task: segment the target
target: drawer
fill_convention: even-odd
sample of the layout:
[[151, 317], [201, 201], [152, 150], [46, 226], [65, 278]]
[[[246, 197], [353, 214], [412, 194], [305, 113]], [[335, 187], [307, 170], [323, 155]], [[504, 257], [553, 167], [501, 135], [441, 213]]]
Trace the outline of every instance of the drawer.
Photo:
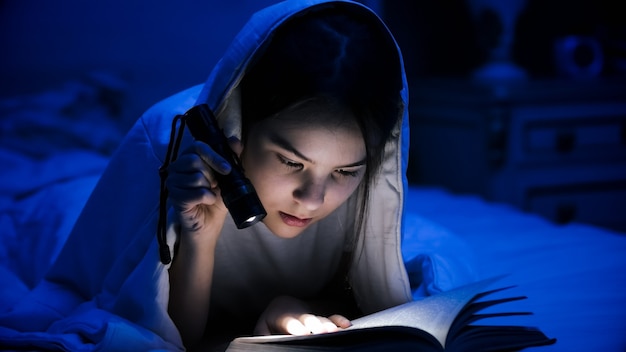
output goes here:
[[626, 233], [626, 181], [618, 181], [611, 183], [572, 185], [543, 189], [532, 189], [528, 190], [526, 199], [525, 210], [539, 214], [557, 223], [581, 222], [595, 225]]
[[526, 132], [525, 149], [530, 153], [534, 154], [557, 153], [562, 155], [571, 154], [600, 153], [619, 154], [623, 153], [622, 147], [624, 146], [623, 134], [624, 122], [617, 119], [591, 119], [587, 120], [568, 120], [528, 124]]
[[520, 109], [514, 113], [511, 151], [520, 163], [529, 164], [539, 163], [544, 164], [578, 162], [617, 162], [626, 161], [626, 105], [618, 104], [610, 105], [590, 105], [559, 107], [539, 107]]

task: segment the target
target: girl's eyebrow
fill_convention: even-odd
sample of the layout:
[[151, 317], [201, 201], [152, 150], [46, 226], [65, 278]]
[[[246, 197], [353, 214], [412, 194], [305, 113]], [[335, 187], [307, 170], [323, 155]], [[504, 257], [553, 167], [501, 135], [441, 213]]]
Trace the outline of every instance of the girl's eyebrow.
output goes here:
[[[280, 136], [276, 134], [270, 134], [268, 138], [270, 142], [292, 153], [301, 159], [307, 162], [314, 164], [312, 160], [305, 156], [301, 153], [293, 146], [286, 140]], [[366, 164], [365, 158], [361, 160], [347, 165], [341, 166], [338, 168], [344, 168], [357, 167], [362, 166]]]
[[292, 153], [301, 159], [310, 163], [314, 162], [302, 154], [286, 140], [280, 136], [276, 134], [270, 134], [269, 139], [272, 143]]
[[360, 167], [366, 165], [366, 160], [364, 159], [361, 160], [354, 163], [338, 167], [339, 168], [343, 168]]

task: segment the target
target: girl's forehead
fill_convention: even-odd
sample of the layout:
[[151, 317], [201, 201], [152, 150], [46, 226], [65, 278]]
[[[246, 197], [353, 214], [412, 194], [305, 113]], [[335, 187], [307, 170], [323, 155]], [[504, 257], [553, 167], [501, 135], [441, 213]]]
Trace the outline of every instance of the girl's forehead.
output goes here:
[[366, 154], [365, 143], [361, 132], [356, 122], [352, 116], [341, 116], [344, 112], [321, 109], [297, 109], [286, 111], [274, 117], [265, 120], [258, 124], [251, 138], [261, 141], [267, 141], [284, 149], [299, 153], [312, 161], [337, 165], [347, 165], [363, 160]]
[[351, 129], [358, 129], [358, 125], [356, 121], [356, 116], [347, 108], [334, 102], [322, 101], [314, 99], [302, 102], [286, 109], [272, 117], [268, 121], [288, 127], [297, 128], [303, 128], [324, 127], [332, 129], [338, 128]]
[[309, 143], [313, 143], [317, 140], [322, 141], [327, 141], [333, 138], [347, 138], [360, 142], [364, 141], [359, 127], [355, 121], [344, 116], [337, 116], [332, 114], [316, 115], [293, 113], [264, 121], [260, 131], [269, 135], [282, 136], [295, 142], [307, 139]]
[[328, 143], [336, 145], [341, 141], [348, 142], [352, 145], [360, 146], [364, 141], [361, 131], [355, 120], [351, 116], [341, 115], [343, 113], [327, 111], [306, 111], [300, 110], [286, 113], [264, 121], [262, 129], [263, 133], [288, 140], [293, 144], [319, 147], [321, 144]]

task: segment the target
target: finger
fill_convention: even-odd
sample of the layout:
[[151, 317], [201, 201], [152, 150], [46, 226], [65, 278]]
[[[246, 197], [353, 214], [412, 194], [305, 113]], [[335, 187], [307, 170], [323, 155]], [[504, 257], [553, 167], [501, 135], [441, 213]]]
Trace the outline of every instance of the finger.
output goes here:
[[217, 181], [214, 175], [214, 171], [203, 161], [199, 155], [194, 152], [189, 152], [178, 157], [176, 161], [169, 165], [168, 172], [168, 184], [174, 184], [185, 185], [185, 187], [204, 187], [213, 188], [217, 187]]
[[207, 205], [212, 205], [219, 204], [219, 189], [210, 190], [203, 188], [185, 189], [187, 188], [173, 187], [168, 187], [168, 195], [170, 199], [177, 208], [183, 210], [190, 209], [202, 204]]
[[199, 188], [203, 187], [209, 189], [217, 187], [217, 182], [214, 176], [209, 172], [205, 172], [201, 169], [187, 169], [185, 170], [172, 168], [169, 172], [166, 182], [166, 186], [177, 186], [183, 188]]
[[286, 317], [282, 324], [288, 334], [295, 335], [307, 335], [311, 334], [311, 332], [300, 320], [293, 317]]
[[309, 314], [304, 314], [300, 316], [300, 321], [302, 322], [306, 329], [310, 331], [310, 333], [317, 334], [337, 331], [339, 329], [336, 324], [326, 317], [322, 317]]
[[197, 172], [201, 172], [208, 168], [204, 162], [199, 155], [194, 152], [190, 152], [179, 155], [168, 167], [168, 177], [169, 177], [175, 174], [191, 174]]
[[328, 319], [326, 318], [322, 319], [321, 320], [322, 324], [322, 328], [320, 332], [313, 332], [316, 333], [325, 333], [338, 331], [340, 328], [334, 323]]
[[353, 325], [352, 324], [350, 320], [345, 317], [341, 315], [335, 314], [336, 315], [331, 315], [328, 319], [336, 326], [340, 328], [344, 328], [344, 329], [349, 327]]
[[171, 173], [175, 172], [180, 173], [191, 173], [206, 167], [206, 165], [199, 155], [194, 152], [187, 152], [189, 153], [184, 153], [178, 156], [176, 160], [169, 165], [168, 170]]
[[203, 162], [207, 164], [210, 168], [221, 174], [227, 175], [231, 170], [231, 165], [219, 154], [213, 150], [210, 146], [205, 143], [199, 141], [195, 141], [193, 145], [194, 151], [199, 155]]
[[314, 315], [309, 314], [305, 314], [301, 315], [300, 320], [309, 332], [315, 334], [324, 332], [324, 325], [320, 319], [320, 318]]
[[[166, 186], [169, 191], [170, 198], [180, 201], [190, 201], [196, 203], [203, 202], [201, 203], [212, 204], [218, 192], [217, 185], [217, 181], [210, 172], [188, 166], [188, 162], [181, 161], [181, 166], [173, 166], [166, 180]], [[200, 159], [196, 156], [189, 156], [188, 159]]]

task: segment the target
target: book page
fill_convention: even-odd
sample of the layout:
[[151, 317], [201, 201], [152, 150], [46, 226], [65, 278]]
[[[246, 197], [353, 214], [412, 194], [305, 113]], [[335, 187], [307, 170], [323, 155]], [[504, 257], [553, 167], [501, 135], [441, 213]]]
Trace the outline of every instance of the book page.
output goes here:
[[[419, 300], [410, 302], [359, 318], [351, 321], [353, 325], [349, 328], [327, 334], [338, 334], [356, 332], [355, 330], [388, 326], [402, 326], [415, 328], [425, 331], [433, 336], [440, 342], [441, 346], [445, 346], [446, 337], [453, 321], [464, 306], [477, 294], [485, 291], [487, 287], [501, 277], [499, 277], [484, 280]], [[296, 336], [292, 335], [273, 335], [269, 336], [242, 337], [235, 340], [250, 343], [265, 343], [283, 341], [296, 341], [314, 338], [319, 335]]]
[[423, 299], [410, 302], [375, 313], [352, 321], [353, 326], [348, 329], [359, 329], [380, 326], [406, 326], [420, 329], [427, 332], [433, 336], [445, 347], [446, 338], [453, 321], [465, 305], [476, 295], [486, 290], [487, 287], [500, 278], [498, 277], [480, 281], [432, 296], [427, 297]]

